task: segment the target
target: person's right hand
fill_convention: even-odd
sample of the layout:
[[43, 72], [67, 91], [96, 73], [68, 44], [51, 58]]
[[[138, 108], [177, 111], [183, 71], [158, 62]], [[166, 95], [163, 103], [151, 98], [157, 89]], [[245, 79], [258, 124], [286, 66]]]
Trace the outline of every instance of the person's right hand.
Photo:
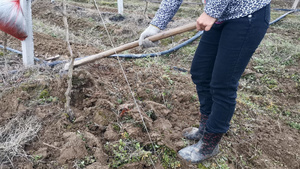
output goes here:
[[145, 40], [147, 37], [155, 35], [159, 33], [160, 31], [161, 30], [157, 27], [150, 24], [148, 28], [146, 28], [142, 34], [140, 36], [139, 41], [139, 45], [145, 47], [151, 47], [155, 46], [151, 41], [147, 40]]
[[217, 19], [210, 16], [204, 12], [203, 12], [197, 20], [197, 24], [196, 26], [198, 31], [209, 31], [213, 25], [217, 20]]

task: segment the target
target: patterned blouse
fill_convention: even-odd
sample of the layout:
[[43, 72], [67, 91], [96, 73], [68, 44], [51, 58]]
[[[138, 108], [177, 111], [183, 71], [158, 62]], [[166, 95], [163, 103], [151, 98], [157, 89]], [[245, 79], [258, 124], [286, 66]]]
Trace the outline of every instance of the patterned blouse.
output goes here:
[[[225, 20], [234, 19], [246, 16], [262, 8], [267, 5], [272, 1], [270, 0], [206, 0], [206, 4], [204, 10], [208, 15], [212, 17], [217, 18], [220, 22]], [[173, 17], [176, 13], [182, 3], [183, 0], [162, 0], [159, 10], [157, 11], [155, 16], [152, 20], [150, 24], [156, 26], [162, 30], [165, 29], [168, 23]]]

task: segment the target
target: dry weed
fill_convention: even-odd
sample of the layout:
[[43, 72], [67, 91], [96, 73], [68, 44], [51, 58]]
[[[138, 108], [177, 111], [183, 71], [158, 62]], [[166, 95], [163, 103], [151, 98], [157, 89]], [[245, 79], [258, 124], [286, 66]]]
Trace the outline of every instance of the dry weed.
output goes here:
[[37, 117], [31, 115], [25, 114], [27, 115], [21, 114], [23, 115], [19, 115], [11, 120], [6, 124], [0, 128], [0, 166], [4, 164], [10, 163], [13, 167], [13, 162], [14, 158], [19, 157], [23, 157], [27, 158], [28, 156], [24, 150], [23, 147], [24, 145], [35, 138], [38, 132], [41, 128], [41, 125], [38, 120]]

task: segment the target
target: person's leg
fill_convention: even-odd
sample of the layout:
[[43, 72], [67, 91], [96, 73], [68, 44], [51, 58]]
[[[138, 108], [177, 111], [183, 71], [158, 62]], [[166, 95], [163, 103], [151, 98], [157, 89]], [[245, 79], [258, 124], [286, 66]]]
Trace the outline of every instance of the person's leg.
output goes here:
[[226, 133], [229, 128], [229, 124], [235, 110], [238, 82], [248, 63], [251, 57], [263, 38], [269, 25], [268, 26], [269, 16], [269, 4], [268, 6], [246, 17], [241, 18], [224, 22], [224, 26], [219, 44], [218, 53], [215, 62], [210, 87], [213, 103], [212, 108], [212, 112], [210, 115], [206, 125], [207, 131], [211, 133]]
[[222, 33], [219, 44], [218, 52], [215, 60], [210, 87], [213, 102], [210, 114], [206, 125], [206, 129], [201, 140], [197, 144], [184, 148], [178, 152], [180, 157], [193, 163], [198, 163], [217, 154], [218, 152], [218, 144], [224, 133], [226, 133], [229, 128], [229, 123], [234, 112], [236, 101], [238, 82], [250, 59], [253, 53], [258, 46], [265, 34], [269, 24], [270, 12], [270, 5], [256, 12], [249, 16], [224, 22]]
[[201, 139], [206, 126], [206, 122], [211, 111], [212, 101], [212, 97], [210, 93], [210, 83], [214, 64], [218, 49], [218, 46], [221, 33], [221, 28], [219, 24], [215, 24], [209, 32], [204, 32], [204, 33], [199, 43], [198, 47], [194, 56], [191, 68], [192, 81], [196, 84], [196, 88], [198, 96], [200, 103], [200, 109], [201, 115], [200, 117], [199, 128], [191, 127], [183, 130], [183, 137], [190, 140], [199, 140]]
[[203, 36], [202, 36], [197, 49], [194, 56], [191, 67], [191, 77], [196, 86], [196, 88], [200, 104], [200, 110], [201, 114], [207, 115], [208, 117], [211, 112], [212, 101], [212, 97], [210, 91], [210, 85], [212, 74], [214, 64], [218, 49], [220, 37], [221, 35], [221, 26], [217, 24], [214, 24], [210, 31], [206, 32], [204, 32]]

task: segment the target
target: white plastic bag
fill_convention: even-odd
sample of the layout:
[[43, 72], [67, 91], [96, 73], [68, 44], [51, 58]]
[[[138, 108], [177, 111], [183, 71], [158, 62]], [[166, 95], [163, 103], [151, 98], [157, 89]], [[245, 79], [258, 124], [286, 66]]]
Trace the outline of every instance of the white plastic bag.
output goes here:
[[0, 0], [0, 30], [1, 30], [21, 40], [25, 40], [27, 37], [26, 29], [25, 24], [25, 20], [21, 6], [21, 4], [23, 0]]

